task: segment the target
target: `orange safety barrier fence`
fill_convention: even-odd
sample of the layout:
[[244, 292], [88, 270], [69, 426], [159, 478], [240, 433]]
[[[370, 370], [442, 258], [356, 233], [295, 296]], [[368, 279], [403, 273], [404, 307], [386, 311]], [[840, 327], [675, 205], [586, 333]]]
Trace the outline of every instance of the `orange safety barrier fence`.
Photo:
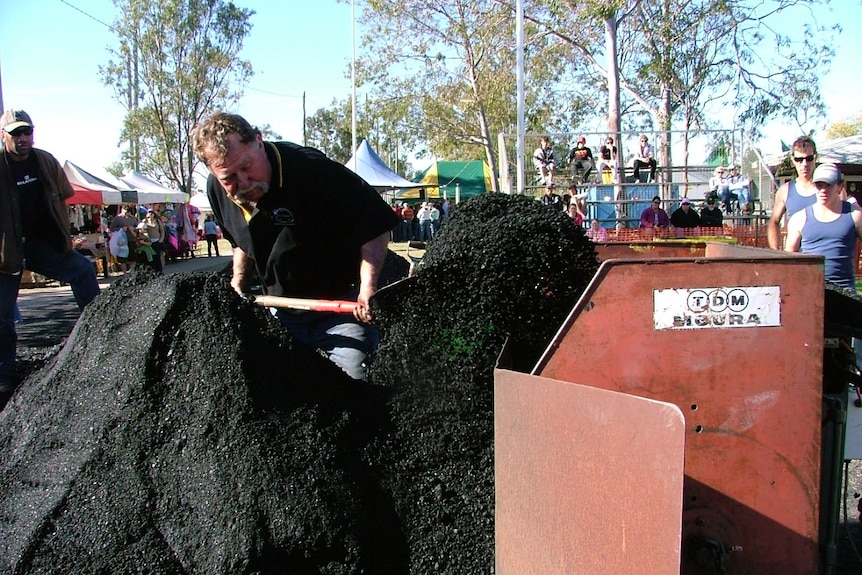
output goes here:
[[[690, 239], [722, 241], [732, 242], [741, 245], [764, 248], [768, 248], [767, 231], [767, 226], [763, 224], [744, 225], [734, 224], [721, 227], [704, 227], [692, 229], [662, 228], [635, 228], [609, 229], [609, 243], [647, 242], [674, 239]], [[855, 258], [857, 278], [862, 276], [862, 242], [857, 242]], [[782, 229], [781, 240], [783, 244], [785, 231]]]

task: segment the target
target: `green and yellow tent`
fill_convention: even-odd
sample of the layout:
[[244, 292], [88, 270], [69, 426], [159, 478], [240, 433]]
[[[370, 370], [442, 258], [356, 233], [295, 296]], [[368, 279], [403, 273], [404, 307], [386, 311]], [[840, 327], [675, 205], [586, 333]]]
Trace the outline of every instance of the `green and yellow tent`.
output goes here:
[[488, 192], [492, 190], [490, 170], [486, 162], [479, 160], [472, 161], [436, 161], [412, 180], [426, 185], [424, 197], [418, 189], [405, 189], [396, 194], [396, 199], [423, 199], [447, 197], [451, 200], [456, 200], [456, 191], [461, 201]]

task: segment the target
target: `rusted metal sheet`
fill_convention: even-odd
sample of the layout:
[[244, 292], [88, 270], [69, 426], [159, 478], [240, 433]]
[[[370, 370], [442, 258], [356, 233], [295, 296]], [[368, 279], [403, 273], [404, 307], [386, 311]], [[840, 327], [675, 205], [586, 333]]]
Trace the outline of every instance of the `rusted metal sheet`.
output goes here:
[[495, 410], [496, 570], [497, 575], [608, 574], [670, 575], [679, 573], [683, 462], [684, 420], [679, 408], [671, 404], [586, 386], [497, 369], [495, 373]]
[[612, 259], [648, 259], [678, 257], [701, 257], [705, 255], [706, 243], [701, 241], [671, 241], [653, 242], [604, 243], [596, 244], [595, 248], [600, 261]]
[[[554, 380], [574, 382], [673, 403], [686, 415], [686, 430], [682, 574], [716, 573], [713, 558], [732, 575], [808, 575], [818, 571], [818, 541], [823, 339], [823, 275], [821, 258], [730, 246], [707, 246], [704, 259], [606, 260], [533, 373]], [[729, 310], [730, 293], [738, 294]]]

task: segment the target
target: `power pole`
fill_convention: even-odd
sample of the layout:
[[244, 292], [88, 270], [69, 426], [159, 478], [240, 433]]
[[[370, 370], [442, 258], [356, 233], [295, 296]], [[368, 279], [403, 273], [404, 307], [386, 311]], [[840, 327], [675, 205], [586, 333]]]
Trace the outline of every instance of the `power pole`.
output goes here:
[[0, 113], [1, 113], [6, 110], [5, 109], [3, 102], [2, 81], [2, 72], [0, 69]]

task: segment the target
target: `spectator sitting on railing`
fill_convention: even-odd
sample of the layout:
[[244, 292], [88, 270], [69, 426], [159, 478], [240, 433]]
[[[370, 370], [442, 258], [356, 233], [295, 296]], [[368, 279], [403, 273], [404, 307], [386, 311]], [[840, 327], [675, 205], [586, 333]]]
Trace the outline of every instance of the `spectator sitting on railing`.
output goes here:
[[636, 182], [640, 181], [640, 167], [649, 167], [649, 178], [647, 183], [655, 182], [657, 163], [653, 156], [654, 154], [652, 147], [648, 142], [647, 136], [643, 135], [640, 138], [640, 145], [636, 152], [636, 156], [633, 161], [633, 174]]
[[664, 227], [668, 227], [670, 223], [670, 220], [667, 213], [660, 207], [661, 203], [661, 199], [659, 196], [655, 196], [652, 201], [651, 205], [643, 210], [640, 216], [640, 227], [643, 228]]
[[612, 136], [608, 136], [604, 145], [601, 146], [599, 150], [599, 158], [596, 164], [597, 170], [600, 176], [606, 169], [610, 171], [611, 175], [611, 182], [617, 182], [617, 148], [614, 144], [614, 139]]
[[688, 230], [700, 227], [701, 223], [700, 217], [696, 211], [691, 208], [691, 201], [688, 197], [684, 197], [681, 201], [680, 207], [675, 210], [671, 216], [670, 221], [673, 226], [679, 230]]
[[713, 176], [709, 180], [708, 185], [710, 194], [714, 194], [718, 197], [723, 198], [728, 189], [725, 176], [726, 172], [724, 166], [719, 166], [715, 168]]
[[591, 173], [592, 173], [594, 160], [591, 149], [586, 146], [586, 139], [584, 135], [579, 136], [575, 147], [572, 148], [567, 158], [568, 165], [572, 172], [572, 178], [578, 182], [579, 174], [583, 172], [581, 182], [587, 182]]
[[727, 183], [729, 197], [736, 197], [741, 211], [745, 214], [749, 213], [750, 192], [749, 194], [750, 180], [747, 176], [740, 174], [738, 165], [732, 165], [730, 168], [730, 174], [726, 181]]
[[533, 155], [533, 162], [538, 171], [542, 184], [547, 185], [552, 185], [556, 166], [554, 152], [551, 146], [549, 137], [543, 136], [540, 143], [540, 147], [536, 149]]
[[717, 198], [712, 191], [707, 198], [706, 205], [700, 212], [701, 226], [706, 227], [723, 227], [723, 214], [720, 208], [717, 204]]

